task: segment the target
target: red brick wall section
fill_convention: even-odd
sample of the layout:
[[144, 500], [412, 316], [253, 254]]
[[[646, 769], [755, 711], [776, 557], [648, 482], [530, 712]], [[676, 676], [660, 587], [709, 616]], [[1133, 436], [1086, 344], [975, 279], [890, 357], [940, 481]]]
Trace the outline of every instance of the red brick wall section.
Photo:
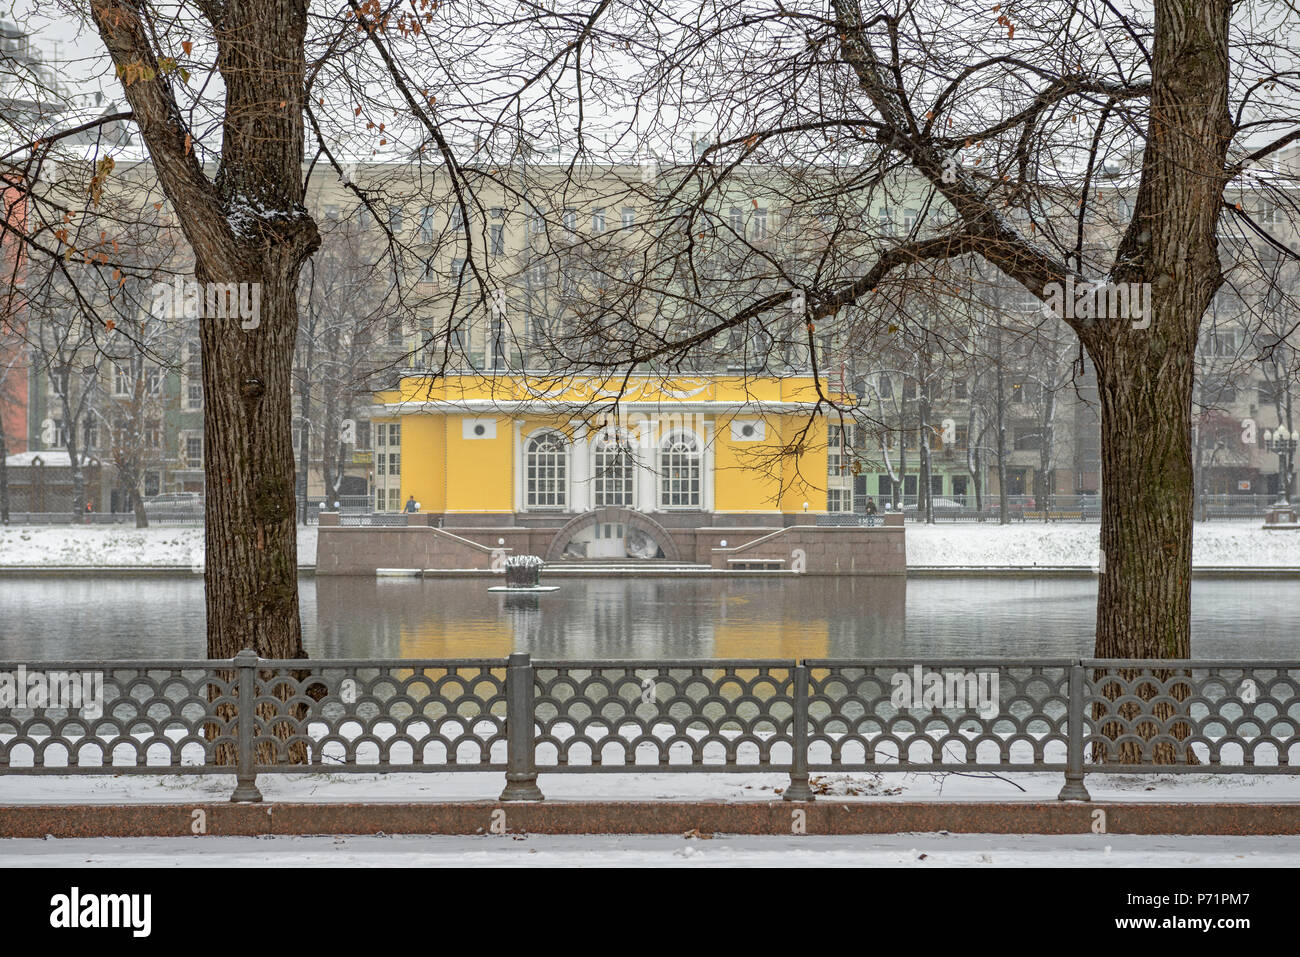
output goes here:
[[735, 568], [738, 563], [727, 559], [781, 559], [779, 568], [814, 575], [906, 575], [905, 533], [901, 526], [849, 527], [799, 525], [784, 529], [746, 545], [711, 549], [711, 563], [715, 569]]

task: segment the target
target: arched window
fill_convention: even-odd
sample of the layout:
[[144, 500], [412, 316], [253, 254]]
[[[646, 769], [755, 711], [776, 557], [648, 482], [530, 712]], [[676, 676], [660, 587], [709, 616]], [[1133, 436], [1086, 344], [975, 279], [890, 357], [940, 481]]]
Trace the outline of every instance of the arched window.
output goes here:
[[600, 433], [593, 444], [593, 504], [595, 508], [610, 507], [632, 508], [634, 489], [634, 464], [631, 447], [624, 436], [610, 432]]
[[693, 434], [678, 431], [666, 437], [660, 445], [660, 469], [661, 505], [666, 508], [699, 508], [701, 504], [701, 458], [699, 441]]
[[544, 432], [533, 436], [527, 441], [525, 449], [525, 504], [528, 509], [564, 509], [567, 505], [567, 480], [568, 456], [567, 443], [561, 434], [554, 432]]

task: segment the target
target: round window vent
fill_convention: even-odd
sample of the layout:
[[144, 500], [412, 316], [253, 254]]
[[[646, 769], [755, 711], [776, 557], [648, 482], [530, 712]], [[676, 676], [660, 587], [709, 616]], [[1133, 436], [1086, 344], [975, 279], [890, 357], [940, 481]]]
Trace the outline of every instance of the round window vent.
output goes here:
[[476, 424], [473, 429], [475, 435], [480, 436], [484, 435], [486, 431], [485, 425], [481, 424]]

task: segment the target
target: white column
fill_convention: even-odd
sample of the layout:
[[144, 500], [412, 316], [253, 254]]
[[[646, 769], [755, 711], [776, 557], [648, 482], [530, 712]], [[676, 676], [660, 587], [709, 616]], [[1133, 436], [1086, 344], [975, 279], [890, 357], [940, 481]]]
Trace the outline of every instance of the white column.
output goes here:
[[569, 489], [570, 495], [570, 511], [577, 512], [587, 511], [591, 508], [592, 488], [591, 476], [590, 437], [584, 424], [575, 430], [571, 449]]
[[512, 424], [513, 446], [514, 496], [514, 509], [516, 513], [524, 511], [524, 486], [525, 480], [523, 464], [522, 432], [523, 420], [513, 420]]
[[713, 422], [706, 421], [703, 426], [705, 433], [702, 438], [704, 445], [701, 460], [701, 501], [703, 510], [710, 513], [714, 512], [714, 478], [715, 474], [713, 445], [716, 429]]
[[637, 509], [643, 512], [658, 512], [657, 490], [658, 448], [657, 450], [658, 430], [654, 422], [647, 421], [642, 429], [642, 438], [638, 443], [636, 459]]

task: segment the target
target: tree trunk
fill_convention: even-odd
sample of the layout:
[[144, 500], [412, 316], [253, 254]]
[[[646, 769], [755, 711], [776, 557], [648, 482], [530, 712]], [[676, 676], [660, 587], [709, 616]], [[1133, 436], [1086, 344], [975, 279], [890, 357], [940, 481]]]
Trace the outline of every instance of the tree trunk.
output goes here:
[[1190, 653], [1190, 582], [1193, 491], [1190, 446], [1190, 379], [1192, 368], [1190, 359], [1181, 370], [1171, 362], [1163, 375], [1155, 368], [1148, 377], [1117, 372], [1109, 360], [1097, 361], [1101, 409], [1102, 514], [1100, 540], [1105, 569], [1099, 583], [1096, 656], [1101, 657], [1188, 657]]
[[1043, 414], [1040, 441], [1040, 460], [1039, 465], [1040, 481], [1042, 493], [1036, 505], [1043, 510], [1044, 521], [1049, 521], [1055, 484], [1053, 463], [1054, 425], [1056, 397], [1055, 391], [1045, 393], [1042, 399]]
[[923, 519], [926, 524], [934, 524], [932, 485], [932, 459], [930, 445], [930, 413], [929, 378], [926, 370], [918, 364], [918, 372], [921, 376], [918, 385], [918, 407], [921, 472], [918, 491], [924, 498], [918, 498], [918, 520]]
[[138, 470], [130, 475], [128, 489], [131, 498], [136, 527], [140, 529], [149, 527], [148, 518], [140, 488], [140, 473]]
[[304, 657], [298, 610], [295, 506], [290, 383], [296, 311], [294, 291], [298, 269], [271, 251], [262, 278], [261, 326], [245, 333], [236, 321], [205, 320], [201, 325], [204, 389], [204, 439], [208, 481], [205, 511], [206, 545], [205, 584], [209, 657], [228, 658], [247, 647], [268, 658]]
[[995, 365], [996, 384], [995, 405], [996, 452], [999, 487], [998, 493], [999, 505], [999, 524], [1007, 524], [1009, 520], [1009, 498], [1007, 490], [1005, 410], [1005, 387], [1002, 363], [1002, 341], [1000, 324], [996, 330]]
[[68, 436], [65, 448], [69, 457], [73, 491], [70, 509], [73, 524], [83, 524], [86, 519], [85, 511], [86, 495], [84, 472], [81, 466], [76, 434], [78, 422], [72, 415], [70, 403], [65, 397], [62, 403], [62, 408]]

